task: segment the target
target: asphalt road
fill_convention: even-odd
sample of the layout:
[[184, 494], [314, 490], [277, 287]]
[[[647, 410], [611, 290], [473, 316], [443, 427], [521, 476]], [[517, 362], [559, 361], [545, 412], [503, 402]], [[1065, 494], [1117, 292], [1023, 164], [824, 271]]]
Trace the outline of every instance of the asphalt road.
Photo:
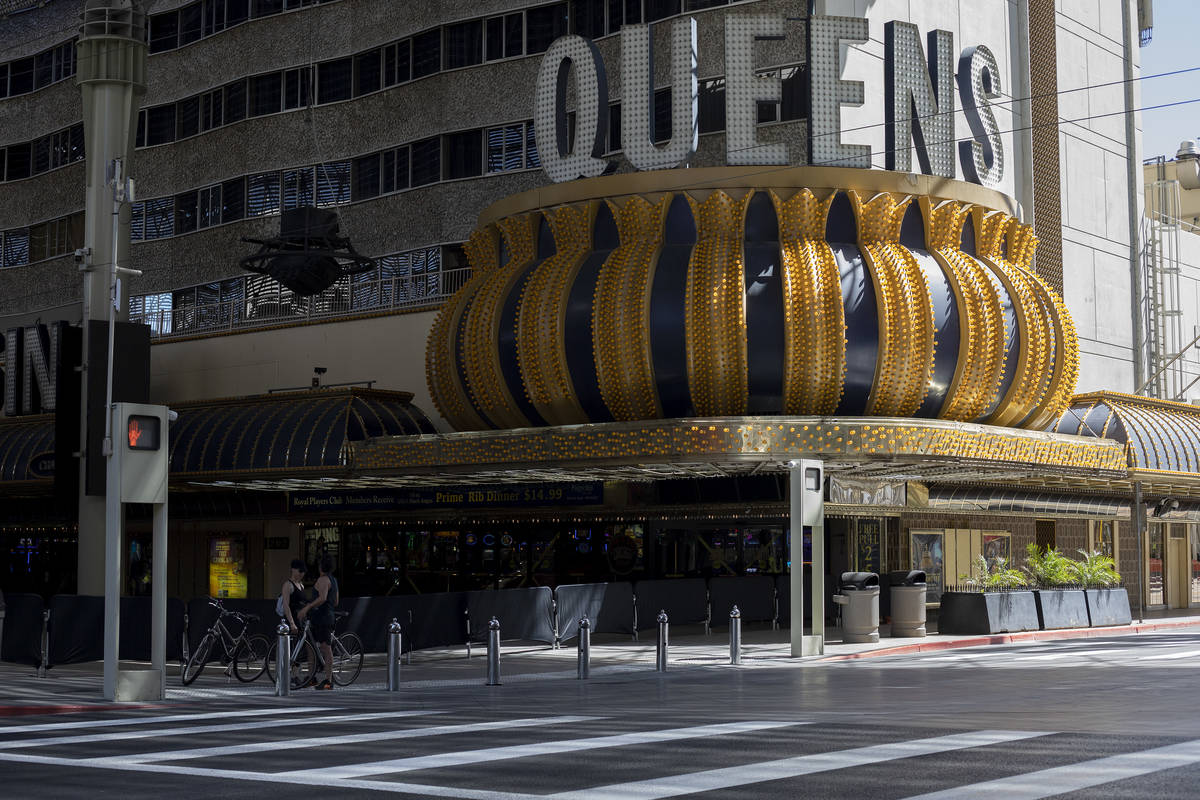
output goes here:
[[1200, 722], [1192, 698], [1200, 689], [1200, 633], [1049, 642], [820, 664], [690, 668], [600, 676], [586, 683], [569, 680], [419, 688], [392, 695], [375, 691], [301, 692], [289, 698], [197, 698], [152, 709], [8, 718], [0, 726], [0, 793], [7, 797], [254, 797], [316, 793], [323, 797], [383, 796], [521, 799], [701, 797], [874, 798], [1195, 798], [1200, 795]]

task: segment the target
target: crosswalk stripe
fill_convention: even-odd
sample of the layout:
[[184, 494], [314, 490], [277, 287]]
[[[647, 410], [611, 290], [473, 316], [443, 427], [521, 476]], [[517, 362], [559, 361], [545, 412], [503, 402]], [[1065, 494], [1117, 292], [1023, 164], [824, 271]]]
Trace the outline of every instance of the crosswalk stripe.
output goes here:
[[1047, 732], [1005, 731], [996, 730], [967, 733], [898, 742], [840, 751], [808, 755], [678, 775], [546, 795], [543, 800], [649, 800], [722, 789], [889, 761], [1045, 736]]
[[318, 786], [337, 789], [343, 791], [354, 789], [372, 792], [384, 792], [432, 797], [461, 798], [465, 800], [545, 800], [543, 795], [530, 794], [374, 780], [336, 779], [319, 776], [291, 776], [287, 774], [195, 767], [176, 764], [131, 764], [92, 762], [87, 760], [13, 753], [0, 753], [0, 762], [9, 762], [68, 767], [90, 767], [138, 773], [150, 773], [254, 782], [290, 784], [309, 788]]
[[1200, 762], [1200, 739], [1142, 751], [1111, 756], [970, 785], [960, 786], [915, 797], [908, 800], [981, 800], [985, 798], [1009, 800], [1035, 800], [1085, 789], [1103, 784], [1174, 768], [1186, 766]]
[[[292, 718], [215, 725], [113, 732], [60, 737], [47, 737], [36, 739], [0, 742], [0, 749], [18, 749], [80, 743], [94, 743], [142, 738], [202, 734], [309, 724], [315, 720], [311, 718]], [[444, 712], [414, 710], [321, 716], [320, 721], [324, 723], [342, 721], [358, 721], [374, 719], [391, 718], [443, 713]]]
[[336, 778], [357, 778], [373, 775], [481, 763], [499, 760], [575, 752], [587, 750], [664, 742], [725, 735], [800, 725], [811, 723], [791, 721], [753, 721], [749, 722], [726, 723], [568, 740], [443, 753], [439, 754], [295, 771], [281, 773], [294, 777], [303, 777], [317, 775]]
[[270, 751], [354, 744], [412, 738], [558, 724], [598, 720], [602, 717], [576, 716], [519, 719], [385, 731], [317, 737], [302, 739], [257, 742], [234, 745], [208, 747], [177, 751], [164, 751], [117, 757], [101, 757], [91, 760], [125, 764], [170, 761]]
[[13, 725], [0, 727], [0, 735], [78, 729], [93, 727], [110, 727], [219, 718], [293, 714], [327, 710], [329, 707], [301, 707], [252, 709], [188, 714], [148, 716], [101, 720], [93, 720], [23, 725]]

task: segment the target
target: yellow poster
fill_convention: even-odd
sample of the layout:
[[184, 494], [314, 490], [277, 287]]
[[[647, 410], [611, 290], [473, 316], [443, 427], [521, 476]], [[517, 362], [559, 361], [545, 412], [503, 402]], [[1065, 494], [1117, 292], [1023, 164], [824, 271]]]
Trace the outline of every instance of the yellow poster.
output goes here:
[[234, 537], [213, 537], [210, 541], [209, 584], [209, 593], [211, 597], [243, 599], [247, 597], [247, 582], [245, 558], [245, 539], [241, 536]]

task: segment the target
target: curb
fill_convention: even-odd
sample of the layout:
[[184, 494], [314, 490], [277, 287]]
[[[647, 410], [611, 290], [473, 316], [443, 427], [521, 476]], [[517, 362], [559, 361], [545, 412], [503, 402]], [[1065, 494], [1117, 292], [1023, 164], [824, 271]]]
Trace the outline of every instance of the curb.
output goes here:
[[976, 636], [962, 639], [930, 641], [884, 648], [852, 654], [832, 656], [819, 660], [823, 662], [831, 662], [920, 653], [989, 645], [1007, 644], [1034, 641], [1063, 640], [1109, 636], [1132, 635], [1200, 626], [1200, 617], [1158, 622], [1147, 622], [1122, 626], [1030, 631]]

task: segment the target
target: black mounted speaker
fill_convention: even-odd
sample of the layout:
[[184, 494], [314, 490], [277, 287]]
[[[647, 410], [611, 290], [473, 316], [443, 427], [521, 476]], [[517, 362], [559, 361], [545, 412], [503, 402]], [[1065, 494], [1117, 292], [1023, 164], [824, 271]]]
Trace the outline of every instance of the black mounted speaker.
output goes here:
[[300, 296], [319, 294], [344, 276], [372, 269], [377, 262], [356, 252], [348, 239], [340, 236], [337, 215], [332, 211], [310, 207], [301, 207], [282, 211], [279, 238], [264, 240], [244, 238], [243, 241], [261, 245], [257, 252], [240, 260], [242, 268], [271, 277]]

